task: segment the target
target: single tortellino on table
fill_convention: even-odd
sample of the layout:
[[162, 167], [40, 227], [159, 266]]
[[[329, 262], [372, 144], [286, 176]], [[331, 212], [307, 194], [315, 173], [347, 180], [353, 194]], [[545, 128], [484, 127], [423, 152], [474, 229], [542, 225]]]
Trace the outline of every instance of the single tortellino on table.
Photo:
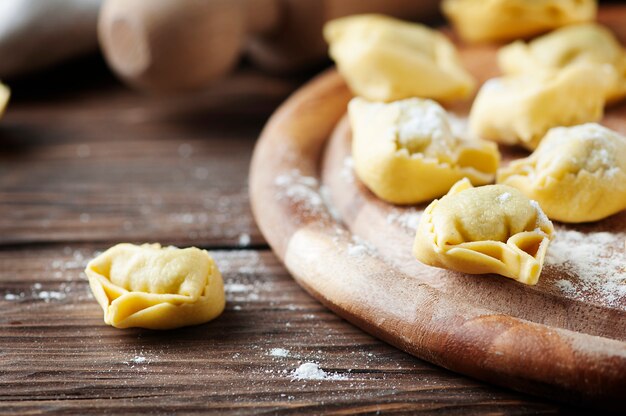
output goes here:
[[6, 86], [1, 83], [0, 84], [0, 115], [1, 117], [3, 113], [10, 96], [10, 91]]
[[606, 95], [607, 101], [616, 101], [626, 96], [626, 51], [608, 28], [595, 23], [587, 23], [568, 26], [557, 30], [528, 42], [518, 41], [500, 49], [498, 53], [498, 60], [501, 70], [506, 74], [513, 74], [533, 72], [540, 70], [557, 70], [565, 67], [582, 63], [602, 66], [608, 80]]
[[571, 223], [596, 221], [626, 209], [626, 138], [616, 132], [594, 123], [590, 123], [568, 128], [561, 127], [551, 129], [547, 134], [535, 152], [525, 159], [516, 160], [498, 172], [498, 182], [518, 189], [530, 198], [537, 200], [551, 219]]
[[489, 80], [481, 88], [471, 108], [469, 119], [469, 127], [471, 134], [481, 138], [511, 145], [519, 144], [531, 150], [535, 149], [541, 139], [550, 128], [558, 126], [568, 126], [601, 120], [603, 114], [607, 81], [606, 72], [594, 65], [579, 64], [556, 71], [544, 71], [506, 76]]
[[442, 10], [444, 14], [453, 24], [462, 39], [469, 42], [479, 42], [504, 41], [534, 35], [569, 24], [586, 22], [594, 20], [597, 10], [596, 1], [592, 0], [444, 0], [442, 4]]
[[109, 249], [89, 262], [85, 271], [89, 279], [91, 290], [104, 312], [104, 322], [117, 328], [138, 327], [152, 329], [169, 329], [204, 323], [220, 315], [225, 306], [224, 290], [222, 277], [214, 261], [206, 251], [194, 247], [182, 249], [171, 247], [162, 248], [159, 244], [144, 244], [140, 246], [124, 243]]
[[553, 226], [536, 201], [531, 200], [515, 188], [504, 185], [490, 185], [474, 188], [468, 179], [463, 179], [453, 186], [445, 197], [431, 202], [420, 219], [413, 248], [413, 255], [421, 262], [428, 265], [471, 274], [497, 273], [528, 285], [536, 284], [540, 275], [548, 246], [554, 232]]
[[445, 194], [456, 181], [468, 176], [475, 184], [485, 184], [493, 182], [500, 158], [497, 146], [493, 143], [479, 140], [471, 141], [458, 138], [452, 132], [447, 113], [440, 105], [431, 100], [414, 98], [388, 103], [373, 103], [357, 97], [349, 103], [349, 117], [352, 130], [352, 155], [357, 176], [372, 192], [382, 199], [395, 204], [412, 204], [431, 200]]
[[463, 67], [454, 45], [442, 34], [423, 25], [402, 21], [381, 15], [356, 15], [330, 21], [324, 28], [324, 36], [330, 46], [330, 55], [337, 64], [338, 69], [355, 95], [374, 101], [392, 101], [412, 97], [421, 97], [442, 100], [450, 100], [467, 97], [474, 90], [475, 82], [473, 78]]

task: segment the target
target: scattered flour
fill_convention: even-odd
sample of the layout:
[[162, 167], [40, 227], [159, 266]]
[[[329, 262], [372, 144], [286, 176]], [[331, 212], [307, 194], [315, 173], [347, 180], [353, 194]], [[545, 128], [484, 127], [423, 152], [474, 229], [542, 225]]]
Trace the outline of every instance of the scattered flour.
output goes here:
[[248, 246], [249, 246], [251, 242], [251, 238], [249, 234], [245, 233], [244, 233], [240, 235], [238, 239], [238, 245], [243, 247]]
[[282, 198], [286, 198], [294, 203], [298, 204], [303, 211], [313, 214], [324, 215], [328, 215], [325, 205], [319, 190], [319, 184], [317, 179], [311, 176], [304, 176], [298, 169], [294, 169], [286, 173], [276, 177], [274, 183], [279, 189], [277, 197]]
[[340, 214], [336, 207], [333, 205], [331, 192], [329, 187], [323, 184], [320, 188], [320, 194], [327, 209], [333, 219], [337, 222], [343, 222]]
[[33, 298], [38, 299], [45, 300], [43, 301], [48, 302], [51, 300], [61, 300], [65, 298], [66, 298], [66, 293], [57, 291], [41, 291], [39, 292], [33, 292]]
[[349, 256], [362, 256], [367, 255], [376, 256], [377, 254], [376, 248], [369, 242], [356, 235], [352, 235], [351, 240], [348, 245], [347, 251]]
[[282, 348], [272, 348], [269, 353], [270, 356], [276, 357], [280, 357], [285, 358], [289, 356], [289, 350]]
[[136, 364], [141, 364], [146, 362], [148, 360], [143, 356], [136, 356], [130, 361]]
[[564, 293], [582, 300], [595, 300], [616, 307], [626, 307], [626, 255], [624, 247], [626, 233], [593, 232], [587, 233], [564, 229], [559, 229], [549, 247], [546, 259], [546, 268], [557, 268], [562, 273], [566, 274], [568, 278], [558, 280], [553, 284]]
[[402, 210], [397, 209], [387, 215], [386, 220], [388, 224], [397, 224], [410, 231], [415, 232], [419, 223], [420, 217], [424, 210], [420, 210], [413, 208]]
[[341, 178], [345, 180], [348, 183], [353, 183], [355, 178], [354, 175], [354, 162], [352, 156], [348, 156], [344, 159], [343, 164], [340, 173]]
[[510, 200], [511, 195], [509, 192], [505, 192], [501, 194], [497, 197], [497, 198], [500, 204], [501, 204], [505, 203], [509, 198]]
[[149, 358], [145, 356], [143, 352], [140, 352], [133, 357], [131, 358], [127, 361], [123, 361], [123, 363], [131, 367], [129, 368], [134, 368], [138, 366], [142, 365], [142, 369], [148, 369], [145, 365], [149, 364], [157, 357], [155, 356], [150, 359]]
[[541, 208], [539, 203], [538, 202], [534, 200], [530, 200], [530, 203], [532, 207], [536, 210], [537, 214], [537, 225], [541, 226], [542, 227], [548, 227], [551, 222]]
[[229, 283], [224, 286], [225, 291], [231, 293], [240, 293], [249, 291], [249, 287], [248, 286], [244, 284], [234, 283]]
[[42, 283], [35, 283], [30, 288], [30, 292], [22, 291], [18, 293], [5, 293], [3, 297], [5, 301], [18, 301], [30, 299], [41, 300], [47, 303], [51, 301], [60, 301], [66, 298], [71, 291], [71, 287], [68, 283], [63, 283], [59, 286], [59, 290], [42, 290]]
[[297, 369], [293, 371], [291, 376], [293, 381], [294, 380], [346, 380], [348, 377], [335, 373], [328, 373], [319, 367], [318, 364], [311, 362], [307, 362], [300, 365]]

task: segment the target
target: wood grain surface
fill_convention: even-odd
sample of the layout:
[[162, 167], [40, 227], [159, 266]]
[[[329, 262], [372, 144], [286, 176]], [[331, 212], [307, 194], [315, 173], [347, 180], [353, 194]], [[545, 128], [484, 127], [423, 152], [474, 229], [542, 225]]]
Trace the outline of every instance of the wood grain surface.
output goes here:
[[[244, 67], [210, 92], [184, 97], [145, 97], [125, 90], [107, 74], [101, 61], [91, 60], [49, 74], [12, 83], [14, 98], [0, 124], [0, 414], [127, 414], [131, 413], [300, 414], [402, 413], [449, 414], [572, 414], [582, 410], [489, 385], [436, 367], [375, 339], [333, 314], [301, 289], [268, 248], [253, 221], [249, 208], [247, 181], [249, 159], [258, 133], [275, 107], [305, 78], [271, 78]], [[103, 324], [101, 309], [90, 295], [82, 268], [98, 252], [120, 241], [194, 245], [212, 250], [226, 281], [228, 302], [225, 314], [210, 324], [173, 331], [116, 330]], [[290, 373], [303, 361], [317, 361], [323, 369], [345, 376], [345, 380], [293, 381]], [[270, 356], [271, 348], [289, 349], [289, 358]]]

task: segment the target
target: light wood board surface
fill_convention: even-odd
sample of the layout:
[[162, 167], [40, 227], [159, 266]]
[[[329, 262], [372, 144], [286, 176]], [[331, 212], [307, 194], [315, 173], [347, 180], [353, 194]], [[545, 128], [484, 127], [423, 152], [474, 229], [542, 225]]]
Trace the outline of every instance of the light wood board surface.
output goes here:
[[[421, 265], [410, 257], [412, 232], [419, 209], [398, 208], [377, 200], [354, 177], [347, 159], [349, 155], [349, 127], [342, 121], [350, 94], [339, 75], [331, 70], [315, 79], [288, 100], [275, 114], [266, 127], [254, 153], [250, 179], [253, 211], [263, 234], [300, 285], [336, 313], [376, 336], [417, 356], [452, 370], [515, 389], [570, 402], [607, 407], [624, 407], [621, 397], [626, 389], [626, 305], [622, 291], [592, 282], [591, 287], [577, 287], [578, 282], [593, 277], [574, 269], [563, 259], [547, 266], [541, 284], [531, 288], [494, 276], [480, 277], [451, 273]], [[588, 244], [601, 257], [612, 256], [612, 265], [623, 255], [626, 214], [622, 213], [597, 224], [560, 228], [560, 235], [570, 239], [555, 244], [552, 252], [567, 255], [568, 245]], [[482, 81], [496, 74], [495, 48], [486, 47], [463, 47], [462, 57], [468, 69]], [[601, 19], [615, 30], [622, 43], [626, 41], [626, 27], [620, 24], [626, 16], [626, 8], [604, 9]], [[603, 123], [626, 134], [626, 104], [609, 109]], [[608, 266], [598, 262], [606, 276], [623, 273], [623, 266]], [[461, 103], [450, 109], [461, 115], [467, 111], [469, 103]], [[523, 156], [523, 152], [515, 150], [508, 158]], [[593, 240], [609, 233], [612, 239]]]

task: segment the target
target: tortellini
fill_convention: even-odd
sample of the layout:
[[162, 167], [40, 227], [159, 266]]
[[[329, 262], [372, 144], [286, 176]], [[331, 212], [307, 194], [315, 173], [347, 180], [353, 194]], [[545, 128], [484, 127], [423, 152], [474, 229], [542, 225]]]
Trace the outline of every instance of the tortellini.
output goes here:
[[575, 223], [599, 220], [626, 208], [626, 138], [611, 130], [593, 123], [567, 128], [561, 127], [551, 129], [533, 154], [527, 158], [514, 161], [498, 173], [498, 182], [518, 189], [530, 198], [537, 200], [551, 219], [566, 222]]
[[194, 247], [182, 249], [171, 247], [162, 248], [159, 244], [145, 244], [140, 246], [124, 243], [112, 247], [91, 261], [85, 271], [89, 279], [91, 290], [104, 312], [104, 322], [117, 328], [139, 327], [151, 329], [168, 329], [204, 323], [220, 315], [225, 306], [223, 281], [217, 266], [207, 252]]
[[500, 158], [496, 144], [484, 141], [468, 141], [457, 138], [452, 133], [447, 113], [440, 105], [430, 100], [414, 98], [388, 103], [372, 103], [360, 98], [354, 98], [349, 104], [349, 116], [353, 134], [352, 153], [357, 176], [372, 192], [382, 199], [397, 204], [411, 204], [431, 200], [446, 193], [455, 182], [467, 176], [478, 185], [493, 182]]
[[6, 105], [8, 101], [10, 95], [10, 91], [9, 90], [6, 86], [1, 83], [0, 84], [0, 115], [1, 117], [3, 113]]
[[421, 97], [448, 100], [467, 97], [474, 90], [475, 82], [471, 76], [462, 66], [456, 50], [453, 45], [444, 35], [423, 25], [405, 22], [380, 15], [358, 15], [333, 20], [324, 27], [324, 35], [330, 46], [330, 54], [351, 90], [357, 95], [373, 101], [392, 101], [412, 97]]
[[413, 255], [424, 264], [471, 274], [497, 273], [528, 285], [536, 284], [540, 275], [547, 249], [554, 232], [553, 225], [542, 211], [538, 203], [529, 199], [517, 189], [503, 185], [490, 185], [474, 188], [468, 179], [463, 179], [453, 186], [445, 197], [431, 202], [420, 219], [413, 247]]
[[534, 149], [548, 130], [557, 126], [569, 126], [589, 122], [598, 121], [603, 115], [607, 82], [606, 73], [595, 66], [581, 64], [554, 71], [544, 71], [493, 78], [483, 85], [472, 106], [469, 118], [469, 127], [472, 134], [478, 137], [495, 141], [505, 144], [520, 144], [529, 149]]
[[561, 69], [565, 67], [581, 63], [597, 65], [604, 71], [609, 80], [605, 98], [609, 101], [615, 101], [626, 96], [626, 52], [611, 32], [603, 26], [593, 23], [568, 26], [538, 38], [528, 43], [517, 41], [501, 49], [498, 53], [498, 60], [501, 70], [507, 74], [525, 73], [548, 69]]
[[442, 10], [446, 17], [451, 20], [462, 39], [470, 42], [501, 41], [534, 35], [569, 24], [591, 21], [596, 17], [597, 5], [594, 0], [444, 0], [442, 4]]

